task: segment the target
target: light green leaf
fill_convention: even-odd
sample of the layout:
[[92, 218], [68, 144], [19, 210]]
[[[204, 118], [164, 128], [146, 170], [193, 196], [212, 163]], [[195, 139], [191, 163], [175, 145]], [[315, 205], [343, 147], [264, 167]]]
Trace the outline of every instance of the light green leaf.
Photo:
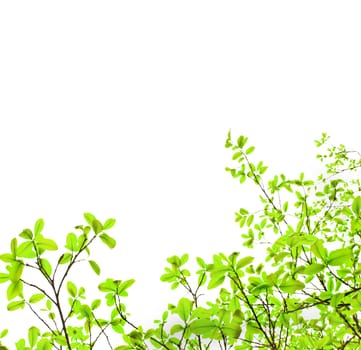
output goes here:
[[298, 290], [302, 290], [305, 286], [301, 281], [293, 280], [294, 279], [289, 279], [282, 282], [279, 287], [282, 291], [289, 294], [293, 294], [294, 293]]
[[23, 282], [20, 280], [17, 281], [9, 284], [9, 285], [7, 289], [7, 299], [10, 300], [11, 300], [18, 296], [21, 297], [23, 297]]
[[72, 232], [70, 232], [69, 234], [68, 232], [66, 239], [66, 243], [65, 248], [69, 249], [71, 251], [75, 252], [79, 251], [77, 236]]
[[100, 275], [101, 270], [100, 269], [99, 265], [94, 261], [92, 260], [90, 260], [88, 261], [90, 265], [94, 272], [98, 275]]
[[0, 334], [0, 338], [4, 338], [8, 333], [8, 329], [3, 329], [5, 330], [2, 330]]
[[218, 332], [218, 328], [215, 322], [215, 321], [207, 319], [198, 319], [194, 321], [193, 321], [189, 326], [190, 331], [195, 334], [204, 336], [206, 338], [214, 338], [215, 336]]
[[29, 229], [25, 229], [18, 235], [21, 237], [25, 239], [30, 240], [33, 238], [33, 234], [31, 230]]
[[67, 342], [65, 336], [61, 335], [56, 335], [55, 334], [54, 339], [59, 345], [63, 346], [67, 346]]
[[341, 248], [330, 252], [327, 261], [329, 265], [334, 266], [340, 266], [344, 264], [348, 264], [350, 263], [353, 256], [352, 249], [350, 248]]
[[355, 198], [354, 199], [352, 205], [352, 211], [358, 216], [360, 216], [361, 212], [361, 197], [359, 196]]
[[52, 350], [52, 345], [48, 339], [46, 338], [44, 338], [40, 340], [37, 345], [36, 350]]
[[313, 245], [311, 247], [311, 252], [318, 258], [323, 259], [321, 260], [326, 260], [327, 256], [327, 251], [323, 245], [323, 244], [322, 240], [318, 239], [317, 239]]
[[28, 340], [31, 347], [34, 347], [40, 334], [40, 333], [39, 329], [34, 326], [33, 326], [28, 329]]
[[47, 250], [54, 251], [58, 249], [58, 247], [55, 241], [50, 239], [45, 238], [41, 238], [36, 240], [37, 246], [42, 249]]
[[15, 257], [17, 254], [17, 239], [15, 238], [14, 237], [11, 241], [11, 246], [10, 244], [12, 255]]
[[36, 257], [36, 253], [35, 253], [33, 244], [31, 241], [28, 241], [21, 243], [17, 250], [17, 256], [20, 257], [28, 258], [32, 258]]
[[29, 303], [35, 303], [41, 301], [45, 296], [44, 294], [38, 293], [37, 294], [33, 294], [29, 299]]
[[17, 282], [21, 277], [24, 269], [24, 265], [23, 262], [19, 261], [14, 261], [11, 265], [9, 269], [9, 279], [13, 282]]
[[41, 233], [44, 227], [44, 220], [42, 219], [38, 219], [35, 224], [34, 227], [34, 235], [36, 236]]
[[317, 274], [318, 273], [322, 271], [325, 267], [325, 265], [316, 263], [313, 263], [309, 265], [302, 271], [302, 274], [311, 275]]
[[8, 281], [9, 279], [9, 274], [1, 273], [0, 274], [0, 283], [4, 283]]
[[69, 281], [67, 283], [67, 288], [68, 292], [71, 296], [75, 298], [77, 294], [77, 288], [75, 284], [73, 282]]
[[85, 214], [84, 212], [84, 217], [87, 223], [91, 226], [92, 226], [94, 220], [96, 220], [96, 218], [93, 214], [86, 212]]
[[224, 283], [225, 277], [225, 275], [218, 275], [215, 277], [210, 279], [210, 281], [208, 285], [208, 289], [212, 289], [217, 287]]
[[50, 263], [47, 259], [41, 258], [40, 261], [41, 267], [43, 271], [45, 271], [46, 275], [50, 277], [52, 272], [52, 267]]
[[170, 334], [172, 335], [176, 333], [182, 332], [184, 330], [184, 326], [183, 326], [179, 324], [176, 324], [172, 326], [170, 330]]
[[10, 302], [7, 306], [8, 311], [13, 311], [19, 309], [23, 309], [25, 306], [25, 301], [23, 300], [19, 300], [21, 301], [16, 301]]
[[91, 305], [91, 309], [94, 310], [98, 308], [101, 304], [101, 300], [99, 299], [97, 299], [93, 301]]
[[64, 253], [64, 255], [63, 253], [59, 259], [58, 263], [61, 264], [65, 264], [71, 261], [73, 256], [71, 255], [73, 254], [68, 253]]
[[93, 229], [95, 234], [96, 234], [100, 233], [103, 229], [103, 226], [100, 221], [99, 221], [95, 219], [94, 221], [93, 219], [92, 225], [91, 225]]
[[107, 230], [111, 228], [115, 225], [116, 221], [116, 219], [112, 218], [108, 219], [107, 219], [104, 224], [103, 226], [103, 230]]
[[239, 260], [237, 264], [237, 269], [240, 269], [250, 264], [254, 259], [254, 257], [250, 256], [246, 256], [248, 257], [245, 257]]
[[189, 319], [193, 305], [193, 302], [190, 300], [186, 298], [181, 298], [178, 303], [177, 308], [175, 309], [180, 318], [185, 322]]
[[101, 241], [105, 244], [110, 248], [113, 249], [116, 245], [116, 241], [111, 237], [107, 234], [106, 233], [102, 233], [99, 237], [100, 237]]
[[134, 279], [130, 279], [120, 283], [117, 287], [117, 293], [118, 295], [122, 295], [125, 296], [123, 294], [127, 289], [133, 285], [135, 281]]

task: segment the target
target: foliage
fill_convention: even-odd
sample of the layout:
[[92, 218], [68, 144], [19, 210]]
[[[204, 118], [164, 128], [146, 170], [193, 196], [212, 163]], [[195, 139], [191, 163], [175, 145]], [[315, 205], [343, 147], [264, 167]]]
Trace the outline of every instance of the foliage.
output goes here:
[[[100, 298], [87, 300], [85, 288], [71, 280], [70, 273], [80, 261], [87, 261], [95, 274], [100, 275], [100, 265], [90, 258], [91, 249], [97, 240], [113, 249], [117, 242], [107, 233], [115, 224], [115, 219], [108, 219], [103, 223], [90, 213], [83, 214], [87, 225], [76, 226], [75, 231], [67, 235], [64, 247], [54, 261], [49, 257], [59, 250], [57, 242], [43, 235], [44, 220], [39, 219], [32, 230], [26, 229], [10, 241], [10, 252], [0, 255], [6, 269], [0, 273], [0, 282], [7, 284], [7, 307], [10, 312], [29, 308], [38, 322], [38, 326], [32, 325], [24, 338], [15, 343], [16, 350], [78, 349], [82, 350], [102, 347], [100, 339], [112, 350], [149, 349], [220, 349], [224, 350], [269, 349], [357, 349], [361, 348], [361, 265], [359, 261], [361, 229], [361, 204], [359, 172], [361, 161], [360, 153], [346, 149], [344, 145], [332, 146], [326, 133], [315, 144], [324, 150], [318, 157], [326, 171], [313, 181], [301, 173], [297, 179], [289, 179], [283, 174], [267, 177], [267, 168], [262, 161], [254, 162], [250, 159], [255, 148], [247, 145], [248, 138], [241, 136], [234, 143], [229, 132], [226, 143], [237, 166], [225, 169], [241, 183], [252, 182], [260, 192], [260, 209], [254, 212], [242, 207], [236, 213], [236, 219], [242, 231], [243, 247], [241, 252], [214, 254], [212, 261], [206, 262], [200, 257], [196, 257], [197, 271], [192, 275], [187, 267], [188, 255], [170, 257], [161, 280], [171, 284], [172, 289], [183, 288], [186, 294], [174, 305], [170, 304], [151, 329], [146, 329], [130, 320], [124, 301], [134, 280], [116, 280], [109, 278], [99, 284]], [[206, 290], [213, 290], [218, 294], [213, 300], [204, 301], [202, 297]], [[257, 244], [257, 251], [264, 247], [264, 255], [254, 251]], [[7, 329], [0, 333], [0, 340], [6, 336]], [[0, 350], [8, 349], [0, 343]], [[251, 255], [243, 254], [249, 248]]]

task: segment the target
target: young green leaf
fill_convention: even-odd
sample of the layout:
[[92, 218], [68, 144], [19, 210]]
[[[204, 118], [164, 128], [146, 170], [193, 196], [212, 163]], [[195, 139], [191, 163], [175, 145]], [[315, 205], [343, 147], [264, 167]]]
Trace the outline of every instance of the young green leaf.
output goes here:
[[67, 290], [70, 296], [72, 296], [74, 299], [77, 295], [77, 288], [75, 284], [73, 282], [69, 281], [67, 283]]
[[98, 275], [100, 275], [101, 270], [100, 269], [99, 265], [94, 261], [92, 260], [90, 260], [88, 261], [90, 265], [94, 272]]
[[111, 228], [115, 225], [116, 221], [115, 219], [111, 218], [109, 219], [107, 219], [104, 224], [103, 226], [103, 230], [107, 230]]
[[34, 227], [34, 235], [36, 236], [41, 233], [44, 227], [44, 220], [42, 219], [38, 219], [35, 224]]
[[37, 342], [37, 340], [40, 334], [40, 332], [38, 328], [34, 326], [33, 326], [29, 328], [28, 333], [28, 340], [31, 347], [34, 347]]
[[114, 239], [107, 234], [106, 233], [102, 233], [99, 237], [100, 237], [101, 241], [105, 244], [110, 248], [112, 249], [116, 246], [116, 242], [115, 239]]
[[85, 214], [84, 212], [84, 217], [87, 223], [91, 226], [92, 226], [94, 220], [96, 220], [96, 218], [93, 214], [86, 212]]

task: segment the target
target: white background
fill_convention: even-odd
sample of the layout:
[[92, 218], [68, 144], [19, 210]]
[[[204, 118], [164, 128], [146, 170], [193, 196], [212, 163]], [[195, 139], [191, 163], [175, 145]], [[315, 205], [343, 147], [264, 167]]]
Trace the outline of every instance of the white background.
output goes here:
[[[258, 194], [238, 185], [223, 169], [230, 164], [231, 153], [223, 147], [229, 128], [235, 136], [244, 133], [257, 148], [254, 157], [270, 165], [270, 172], [283, 172], [294, 176], [303, 170], [312, 173], [316, 151], [312, 141], [327, 131], [335, 140], [360, 150], [361, 37], [360, 5], [358, 1], [337, 2], [332, 1], [71, 1], [2, 1], [0, 7], [0, 253], [8, 251], [10, 239], [41, 217], [46, 221], [45, 234], [61, 242], [75, 225], [83, 223], [83, 211], [93, 212], [101, 220], [114, 216], [118, 223], [110, 233], [119, 243], [113, 252], [102, 248], [95, 252], [103, 269], [102, 279], [111, 276], [121, 279], [136, 278], [129, 300], [129, 309], [138, 323], [149, 325], [173, 297], [159, 280], [167, 256], [188, 252], [193, 256], [211, 257], [212, 252], [241, 250], [240, 231], [234, 221], [234, 211], [254, 201]], [[6, 288], [0, 285], [0, 329], [13, 326], [12, 337], [19, 338], [19, 313], [7, 314]], [[96, 285], [100, 282], [85, 265], [73, 279], [85, 277], [87, 283]], [[31, 324], [21, 317], [23, 335]]]

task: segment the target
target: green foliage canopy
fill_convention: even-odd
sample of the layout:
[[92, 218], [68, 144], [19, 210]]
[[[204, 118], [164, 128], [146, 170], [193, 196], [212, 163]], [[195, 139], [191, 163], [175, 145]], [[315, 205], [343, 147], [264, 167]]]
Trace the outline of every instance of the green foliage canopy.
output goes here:
[[[99, 297], [91, 300], [87, 298], [85, 289], [70, 279], [70, 271], [85, 260], [96, 275], [102, 274], [100, 264], [91, 258], [91, 250], [98, 241], [113, 249], [117, 242], [108, 232], [115, 225], [115, 218], [100, 222], [93, 214], [84, 213], [85, 224], [77, 226], [67, 235], [63, 246], [43, 234], [44, 223], [42, 219], [37, 220], [33, 229], [25, 229], [10, 242], [10, 251], [0, 255], [4, 267], [0, 275], [0, 282], [6, 285], [7, 309], [12, 312], [28, 308], [34, 315], [37, 325], [31, 325], [27, 333], [15, 343], [16, 350], [42, 350], [53, 349], [84, 350], [108, 347], [112, 350], [151, 349], [184, 350], [229, 349], [239, 350], [258, 349], [359, 349], [361, 345], [361, 268], [360, 257], [361, 215], [360, 177], [361, 157], [358, 152], [349, 150], [343, 145], [333, 146], [325, 133], [315, 145], [323, 151], [316, 156], [324, 166], [324, 172], [315, 179], [307, 179], [303, 172], [296, 178], [288, 178], [285, 174], [268, 175], [266, 165], [261, 161], [253, 161], [254, 146], [248, 146], [248, 138], [242, 135], [234, 142], [229, 132], [225, 146], [231, 150], [234, 167], [225, 168], [240, 184], [251, 182], [259, 192], [260, 205], [257, 211], [241, 208], [235, 213], [235, 219], [241, 228], [243, 249], [228, 255], [222, 253], [214, 254], [212, 261], [206, 262], [202, 257], [196, 257], [197, 270], [192, 274], [187, 266], [189, 254], [169, 257], [161, 281], [169, 283], [172, 289], [183, 288], [185, 295], [175, 304], [169, 304], [149, 330], [131, 319], [124, 301], [134, 280], [118, 280], [109, 278], [99, 284]], [[0, 333], [0, 350], [8, 349], [2, 343], [7, 334], [5, 330]], [[216, 290], [216, 297], [205, 300], [207, 290]], [[264, 247], [263, 256], [258, 252]], [[39, 279], [32, 279], [35, 272]]]

